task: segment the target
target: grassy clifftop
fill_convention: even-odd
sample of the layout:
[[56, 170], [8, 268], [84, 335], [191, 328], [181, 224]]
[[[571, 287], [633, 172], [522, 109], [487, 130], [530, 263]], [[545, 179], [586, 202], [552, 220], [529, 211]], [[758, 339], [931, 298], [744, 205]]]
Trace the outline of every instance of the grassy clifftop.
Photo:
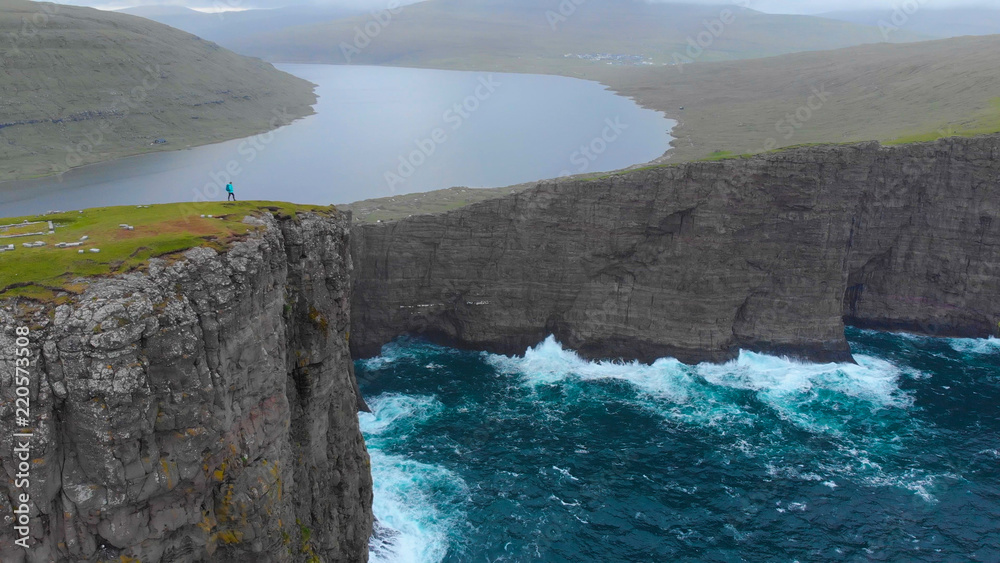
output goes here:
[[[79, 292], [81, 288], [76, 285], [78, 278], [117, 274], [143, 268], [150, 258], [171, 256], [192, 248], [206, 246], [220, 250], [260, 228], [243, 222], [244, 217], [266, 213], [290, 215], [300, 212], [334, 213], [336, 208], [269, 202], [190, 203], [99, 208], [40, 216], [0, 219], [0, 249], [13, 244], [14, 250], [0, 252], [0, 298], [20, 296], [44, 300], [57, 299], [59, 295]], [[44, 246], [24, 246], [44, 242]], [[70, 243], [68, 247], [57, 247], [61, 243]]]
[[61, 173], [69, 168], [128, 155], [212, 143], [262, 132], [311, 113], [315, 97], [310, 83], [287, 74], [262, 61], [241, 56], [182, 31], [138, 17], [80, 7], [15, 0], [0, 0], [0, 181]]

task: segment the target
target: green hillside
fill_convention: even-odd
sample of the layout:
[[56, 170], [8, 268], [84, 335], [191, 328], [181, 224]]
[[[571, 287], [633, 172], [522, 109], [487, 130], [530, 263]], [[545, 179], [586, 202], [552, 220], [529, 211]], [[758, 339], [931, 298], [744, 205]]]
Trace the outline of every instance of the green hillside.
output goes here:
[[672, 69], [597, 69], [588, 75], [645, 106], [660, 110], [679, 121], [669, 159], [673, 162], [710, 157], [714, 153], [745, 154], [810, 143], [832, 143], [876, 140], [889, 143], [930, 140], [944, 136], [969, 135], [1000, 132], [1000, 70], [992, 54], [1000, 51], [1000, 35], [967, 37], [900, 45], [868, 45], [833, 51], [800, 53], [758, 60], [694, 65], [682, 73]]
[[60, 173], [72, 167], [150, 151], [178, 149], [252, 135], [310, 113], [315, 99], [311, 84], [277, 70], [267, 63], [232, 53], [192, 35], [139, 17], [87, 8], [13, 0], [0, 0], [0, 123], [0, 181]]

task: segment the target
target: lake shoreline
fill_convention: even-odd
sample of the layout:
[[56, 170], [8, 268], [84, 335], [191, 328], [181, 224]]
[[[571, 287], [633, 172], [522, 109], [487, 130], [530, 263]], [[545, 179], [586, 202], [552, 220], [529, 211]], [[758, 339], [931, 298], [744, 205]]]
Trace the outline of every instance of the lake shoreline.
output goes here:
[[[290, 199], [319, 203], [356, 202], [458, 186], [509, 187], [551, 178], [614, 171], [644, 165], [669, 152], [673, 122], [662, 112], [645, 108], [596, 81], [552, 75], [455, 71], [398, 67], [277, 64], [279, 69], [314, 85], [315, 104], [308, 115], [296, 116], [288, 125], [229, 140], [120, 157], [75, 168], [61, 175], [0, 183], [0, 205], [5, 216], [23, 216], [50, 210], [122, 204], [145, 204], [218, 199], [226, 182], [234, 181], [239, 199]], [[276, 193], [292, 188], [292, 196]]]

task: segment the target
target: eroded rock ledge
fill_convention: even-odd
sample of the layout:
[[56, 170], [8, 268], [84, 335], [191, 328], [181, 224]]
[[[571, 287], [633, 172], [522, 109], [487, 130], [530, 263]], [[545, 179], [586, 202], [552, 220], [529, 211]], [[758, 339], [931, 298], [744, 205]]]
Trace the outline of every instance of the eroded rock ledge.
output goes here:
[[437, 215], [417, 216], [391, 223], [355, 225], [351, 239], [355, 267], [351, 346], [356, 358], [377, 354], [382, 344], [405, 332], [447, 344], [518, 355], [551, 334], [586, 357], [650, 360], [669, 355], [690, 363], [731, 359], [741, 348], [822, 361], [851, 359], [843, 324], [943, 335], [984, 336], [994, 333], [1000, 308], [1000, 140], [998, 135], [895, 147], [875, 143], [801, 148], [752, 158], [652, 168], [589, 181], [567, 180], [541, 183], [533, 189]]
[[[356, 415], [360, 401], [347, 344], [351, 261], [347, 251], [348, 217], [300, 214], [298, 219], [262, 217], [266, 230], [232, 246], [225, 255], [204, 247], [188, 251], [180, 261], [153, 260], [147, 272], [91, 281], [85, 292], [62, 305], [0, 302], [0, 371], [3, 399], [0, 405], [0, 465], [4, 476], [0, 498], [0, 561], [303, 561], [365, 561], [372, 525], [370, 464]], [[25, 551], [13, 545], [10, 499], [15, 498], [11, 435], [14, 431], [13, 326], [32, 326], [31, 401], [35, 435], [31, 442], [32, 549]]]

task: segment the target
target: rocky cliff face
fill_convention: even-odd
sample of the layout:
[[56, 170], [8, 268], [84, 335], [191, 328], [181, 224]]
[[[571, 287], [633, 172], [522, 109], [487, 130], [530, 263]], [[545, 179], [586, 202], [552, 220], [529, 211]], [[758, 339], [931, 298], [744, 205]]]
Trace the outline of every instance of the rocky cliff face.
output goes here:
[[888, 148], [875, 144], [811, 147], [751, 158], [646, 169], [590, 181], [570, 180], [542, 183], [530, 190], [438, 215], [416, 216], [397, 222], [354, 226], [352, 240], [355, 271], [351, 345], [356, 357], [376, 354], [382, 344], [403, 333], [419, 334], [441, 343], [519, 354], [551, 333], [586, 357], [651, 360], [668, 355], [689, 362], [731, 359], [741, 348], [822, 360], [850, 360], [843, 323], [945, 335], [986, 336], [1000, 319], [1000, 223], [1000, 137], [993, 136]]
[[[85, 291], [62, 305], [42, 306], [9, 301], [0, 303], [0, 385], [1, 512], [0, 559], [5, 562], [96, 561], [305, 561], [365, 561], [372, 524], [370, 464], [356, 415], [360, 403], [347, 343], [351, 262], [347, 250], [348, 218], [299, 215], [299, 219], [263, 217], [267, 230], [233, 245], [225, 255], [206, 248], [190, 250], [178, 261], [153, 260], [147, 272], [91, 281]], [[18, 460], [9, 454], [15, 447], [14, 328], [31, 327], [30, 397], [31, 401], [30, 485], [17, 487]], [[12, 517], [20, 494], [29, 493], [31, 549], [16, 547]]]

